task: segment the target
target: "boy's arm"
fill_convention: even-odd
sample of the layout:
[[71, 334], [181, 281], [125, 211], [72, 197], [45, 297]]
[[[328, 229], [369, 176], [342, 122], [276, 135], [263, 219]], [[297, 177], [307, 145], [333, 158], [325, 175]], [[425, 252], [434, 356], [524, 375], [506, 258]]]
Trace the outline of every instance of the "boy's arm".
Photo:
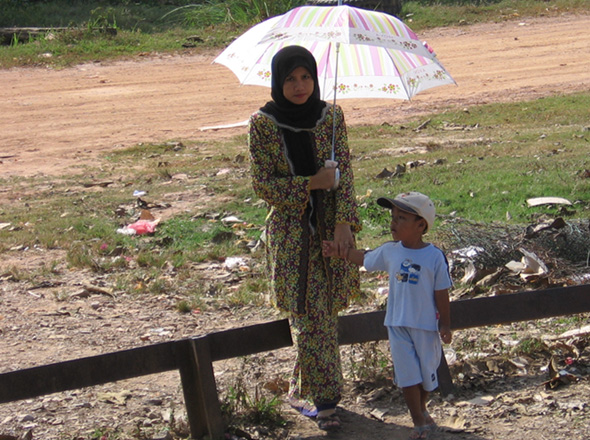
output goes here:
[[[344, 259], [349, 261], [362, 267], [364, 263], [364, 258], [365, 250], [359, 250], [355, 248], [350, 247], [344, 251]], [[324, 240], [322, 244], [322, 252], [324, 257], [336, 257], [340, 258], [339, 249], [334, 241], [330, 241]]]
[[349, 248], [346, 254], [345, 259], [359, 266], [363, 266], [364, 262], [364, 258], [365, 252], [366, 251], [353, 248]]
[[442, 342], [449, 344], [452, 340], [452, 334], [450, 326], [451, 325], [450, 310], [450, 303], [449, 298], [448, 289], [444, 289], [442, 290], [437, 290], [434, 292], [436, 305], [439, 315], [439, 330]]

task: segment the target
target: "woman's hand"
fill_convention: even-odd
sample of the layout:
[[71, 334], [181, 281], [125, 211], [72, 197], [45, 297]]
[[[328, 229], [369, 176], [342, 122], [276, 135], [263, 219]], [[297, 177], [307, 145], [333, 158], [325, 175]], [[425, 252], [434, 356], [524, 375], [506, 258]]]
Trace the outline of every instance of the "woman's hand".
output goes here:
[[310, 189], [314, 190], [318, 189], [327, 190], [331, 189], [334, 185], [335, 181], [335, 176], [336, 168], [331, 168], [321, 167], [315, 175], [311, 176], [310, 181]]
[[335, 227], [333, 246], [337, 249], [337, 253], [340, 258], [346, 258], [348, 249], [356, 247], [354, 237], [352, 233], [350, 225], [348, 224], [338, 223]]

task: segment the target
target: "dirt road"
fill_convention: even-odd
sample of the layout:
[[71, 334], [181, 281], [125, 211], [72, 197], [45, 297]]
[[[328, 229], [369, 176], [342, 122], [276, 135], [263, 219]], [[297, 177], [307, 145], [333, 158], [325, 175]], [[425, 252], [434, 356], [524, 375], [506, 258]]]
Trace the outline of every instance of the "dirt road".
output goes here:
[[[98, 153], [143, 142], [154, 142], [175, 139], [199, 139], [229, 136], [245, 132], [245, 127], [202, 131], [201, 128], [242, 122], [269, 98], [269, 90], [258, 86], [240, 86], [235, 76], [226, 67], [211, 63], [217, 53], [210, 52], [180, 56], [147, 57], [133, 61], [87, 64], [57, 71], [44, 68], [0, 70], [0, 171], [2, 176], [48, 174], [57, 174], [93, 158]], [[563, 16], [450, 28], [421, 33], [420, 37], [434, 47], [440, 60], [457, 82], [457, 86], [445, 86], [423, 92], [411, 102], [391, 100], [341, 100], [349, 125], [387, 122], [398, 123], [412, 116], [446, 108], [459, 108], [482, 103], [518, 100], [590, 89], [590, 16]]]

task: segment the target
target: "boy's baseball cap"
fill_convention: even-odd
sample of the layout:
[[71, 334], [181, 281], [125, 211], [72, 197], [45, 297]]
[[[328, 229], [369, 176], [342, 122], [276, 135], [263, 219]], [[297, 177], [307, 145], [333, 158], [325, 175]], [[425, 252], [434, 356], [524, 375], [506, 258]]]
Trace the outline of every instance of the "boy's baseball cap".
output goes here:
[[399, 194], [393, 199], [385, 197], [378, 198], [377, 202], [380, 206], [391, 209], [395, 206], [396, 207], [402, 210], [419, 216], [425, 219], [427, 223], [427, 230], [430, 230], [434, 223], [435, 219], [435, 208], [433, 203], [429, 197], [419, 192], [407, 192]]

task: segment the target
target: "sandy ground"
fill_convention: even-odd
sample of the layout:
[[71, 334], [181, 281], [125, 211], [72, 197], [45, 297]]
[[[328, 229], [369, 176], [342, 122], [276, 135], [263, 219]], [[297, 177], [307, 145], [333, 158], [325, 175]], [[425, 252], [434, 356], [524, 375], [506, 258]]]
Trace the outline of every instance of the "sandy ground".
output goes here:
[[[202, 130], [203, 128], [243, 122], [269, 98], [269, 89], [257, 86], [241, 86], [228, 68], [211, 62], [217, 54], [212, 52], [177, 56], [146, 57], [132, 61], [86, 64], [58, 71], [42, 68], [0, 70], [0, 171], [2, 176], [56, 174], [114, 148], [131, 146], [140, 142], [155, 142], [176, 139], [207, 139], [244, 133], [246, 127], [218, 130]], [[477, 104], [527, 99], [559, 93], [590, 90], [590, 16], [563, 16], [450, 28], [425, 32], [419, 36], [435, 49], [440, 60], [457, 82], [457, 86], [449, 85], [425, 91], [411, 101], [387, 100], [339, 100], [345, 110], [348, 124], [400, 123], [411, 116], [447, 108], [466, 107]]]

